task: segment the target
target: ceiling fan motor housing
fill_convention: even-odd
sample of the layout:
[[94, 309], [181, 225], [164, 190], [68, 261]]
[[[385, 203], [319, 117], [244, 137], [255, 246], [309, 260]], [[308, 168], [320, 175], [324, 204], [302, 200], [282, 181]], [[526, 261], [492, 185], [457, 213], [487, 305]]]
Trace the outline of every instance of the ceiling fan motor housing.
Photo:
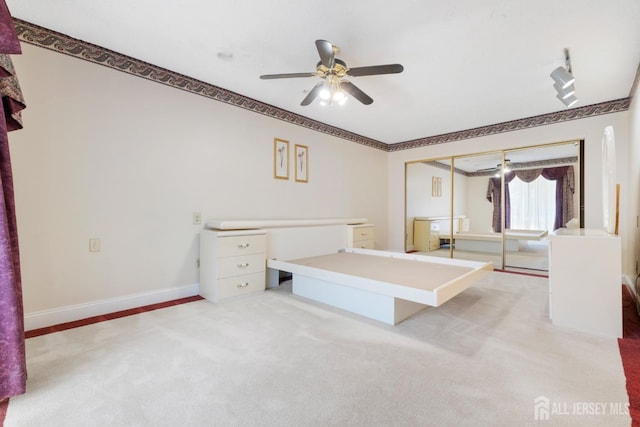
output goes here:
[[334, 60], [334, 64], [333, 68], [329, 68], [323, 65], [321, 60], [317, 64], [317, 70], [318, 74], [322, 77], [326, 77], [329, 75], [333, 75], [339, 78], [341, 78], [347, 75], [348, 70], [347, 66], [345, 62], [339, 59], [335, 58]]

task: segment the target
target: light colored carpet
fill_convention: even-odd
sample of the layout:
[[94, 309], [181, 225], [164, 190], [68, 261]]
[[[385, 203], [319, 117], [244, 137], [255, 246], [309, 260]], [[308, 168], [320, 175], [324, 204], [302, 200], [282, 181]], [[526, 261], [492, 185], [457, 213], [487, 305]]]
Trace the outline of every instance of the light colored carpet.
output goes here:
[[[293, 296], [286, 286], [257, 295], [216, 304], [200, 301], [34, 338], [27, 340], [28, 394], [11, 399], [4, 427], [57, 426], [428, 426], [604, 426], [630, 426], [630, 416], [611, 413], [617, 404], [626, 409], [625, 381], [616, 340], [591, 336], [553, 326], [548, 319], [547, 279], [496, 272], [439, 308], [429, 308], [394, 327]], [[540, 397], [548, 398], [551, 415], [549, 421], [536, 421], [533, 402]], [[603, 415], [593, 415], [596, 404], [608, 405]]]

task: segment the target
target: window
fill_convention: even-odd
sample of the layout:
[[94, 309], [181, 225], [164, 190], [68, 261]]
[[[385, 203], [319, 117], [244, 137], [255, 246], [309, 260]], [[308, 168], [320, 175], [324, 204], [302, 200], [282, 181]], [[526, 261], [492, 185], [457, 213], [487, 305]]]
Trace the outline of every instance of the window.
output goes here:
[[526, 183], [517, 177], [509, 183], [511, 220], [510, 225], [510, 229], [547, 230], [551, 232], [554, 228], [556, 205], [555, 195], [556, 191], [556, 181], [551, 181], [540, 176], [530, 183]]

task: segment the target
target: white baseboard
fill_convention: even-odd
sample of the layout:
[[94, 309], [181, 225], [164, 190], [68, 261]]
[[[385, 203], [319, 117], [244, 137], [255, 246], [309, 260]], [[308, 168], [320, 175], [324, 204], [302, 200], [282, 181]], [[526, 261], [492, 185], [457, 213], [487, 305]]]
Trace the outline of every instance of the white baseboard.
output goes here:
[[629, 276], [625, 274], [622, 274], [622, 280], [623, 284], [627, 286], [631, 293], [631, 295], [635, 297], [635, 288], [634, 279]]
[[26, 331], [79, 320], [120, 311], [197, 295], [199, 292], [199, 284], [192, 284], [163, 290], [130, 295], [109, 299], [34, 312], [25, 314], [24, 318]]

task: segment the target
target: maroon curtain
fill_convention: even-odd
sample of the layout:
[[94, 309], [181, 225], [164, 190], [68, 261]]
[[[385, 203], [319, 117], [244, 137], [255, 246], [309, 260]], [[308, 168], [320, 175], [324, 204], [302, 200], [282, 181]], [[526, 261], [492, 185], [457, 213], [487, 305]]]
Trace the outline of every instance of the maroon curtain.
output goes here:
[[565, 227], [567, 222], [573, 218], [574, 214], [574, 210], [573, 195], [575, 191], [574, 171], [572, 166], [562, 166], [564, 167], [547, 168], [543, 169], [542, 176], [546, 179], [556, 181], [556, 213], [555, 217], [554, 230], [560, 228]]
[[15, 210], [11, 164], [7, 132], [22, 128], [20, 112], [25, 106], [14, 69], [8, 54], [20, 53], [20, 45], [14, 29], [12, 20], [4, 0], [0, 0], [0, 91], [3, 107], [0, 111], [0, 189], [2, 193], [0, 197], [0, 401], [25, 392], [26, 386], [26, 374], [23, 309], [17, 226]]
[[[510, 199], [509, 184], [516, 176], [523, 181], [528, 183], [533, 181], [541, 175], [546, 179], [556, 181], [556, 208], [554, 224], [554, 230], [560, 228], [565, 227], [567, 222], [573, 218], [574, 214], [574, 206], [573, 197], [575, 189], [574, 173], [573, 166], [562, 166], [553, 168], [518, 170], [509, 172], [505, 174], [505, 228], [510, 229]], [[492, 227], [495, 232], [501, 232], [502, 230], [500, 217], [501, 213], [501, 178], [491, 177], [489, 181], [487, 192], [487, 198], [493, 205]]]
[[[487, 199], [494, 204], [493, 205], [492, 227], [493, 231], [498, 233], [502, 232], [501, 215], [501, 177], [493, 177], [489, 179], [489, 184], [487, 192]], [[504, 174], [505, 182], [505, 228], [510, 229], [510, 199], [509, 184], [516, 176], [516, 172], [512, 171]]]

